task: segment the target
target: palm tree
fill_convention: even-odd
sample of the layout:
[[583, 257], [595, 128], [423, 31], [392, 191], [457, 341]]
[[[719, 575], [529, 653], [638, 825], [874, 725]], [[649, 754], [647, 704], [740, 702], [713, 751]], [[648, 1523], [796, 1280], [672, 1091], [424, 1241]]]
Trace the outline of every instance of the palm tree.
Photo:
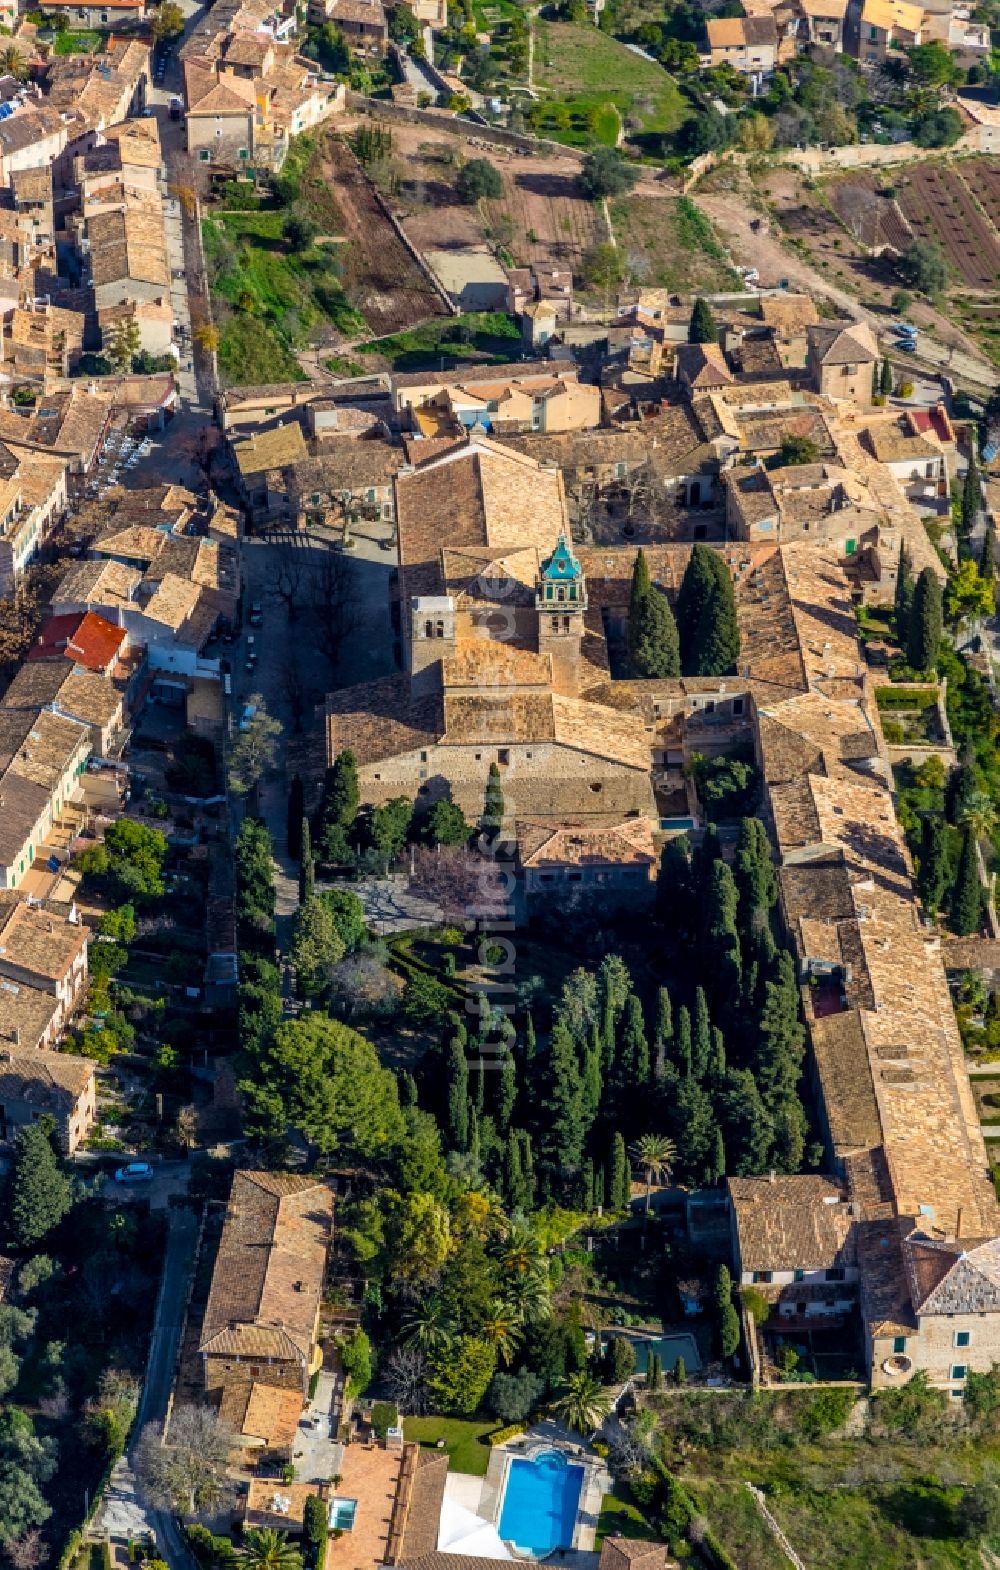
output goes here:
[[568, 1375], [565, 1392], [553, 1403], [553, 1409], [566, 1423], [569, 1427], [585, 1435], [599, 1427], [610, 1411], [610, 1403], [600, 1383], [586, 1370]]
[[509, 1366], [523, 1338], [523, 1331], [521, 1327], [518, 1313], [508, 1302], [496, 1302], [491, 1307], [481, 1329], [480, 1333], [485, 1340], [495, 1347], [500, 1358], [505, 1365]]
[[552, 1312], [550, 1280], [543, 1261], [538, 1261], [538, 1268], [526, 1275], [512, 1278], [505, 1282], [504, 1300], [507, 1307], [521, 1323], [530, 1323], [549, 1318]]
[[12, 44], [5, 46], [0, 54], [0, 74], [13, 76], [20, 81], [25, 81], [29, 73], [28, 64], [24, 56], [16, 46]]
[[528, 1227], [519, 1223], [513, 1223], [500, 1245], [499, 1258], [504, 1276], [520, 1278], [537, 1271], [543, 1259], [543, 1247], [536, 1234]]
[[287, 1534], [274, 1528], [251, 1528], [246, 1532], [238, 1557], [247, 1570], [302, 1570], [302, 1558], [298, 1550], [289, 1540]]
[[676, 1155], [676, 1146], [668, 1136], [647, 1134], [640, 1137], [629, 1150], [632, 1160], [643, 1169], [646, 1187], [645, 1198], [645, 1214], [649, 1214], [651, 1187], [654, 1179], [658, 1182], [670, 1174]]
[[991, 839], [997, 824], [997, 815], [991, 799], [985, 791], [977, 788], [969, 792], [960, 813], [960, 822], [970, 826], [977, 841], [981, 842]]
[[414, 1345], [427, 1354], [445, 1351], [451, 1345], [455, 1332], [455, 1324], [449, 1310], [439, 1297], [431, 1296], [418, 1304], [409, 1312], [401, 1327], [401, 1338], [404, 1343]]

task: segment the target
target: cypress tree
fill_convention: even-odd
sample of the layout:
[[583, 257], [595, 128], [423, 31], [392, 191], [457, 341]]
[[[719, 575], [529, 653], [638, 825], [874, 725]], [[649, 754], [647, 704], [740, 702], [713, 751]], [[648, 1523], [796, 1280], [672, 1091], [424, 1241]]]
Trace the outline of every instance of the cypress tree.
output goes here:
[[708, 1075], [714, 1084], [721, 1083], [725, 1075], [727, 1066], [725, 1042], [722, 1030], [716, 1026], [712, 1026], [712, 1052]]
[[356, 759], [352, 751], [346, 750], [338, 754], [326, 776], [317, 837], [317, 850], [323, 864], [336, 864], [344, 861], [350, 855], [349, 834], [358, 814], [360, 798]]
[[703, 613], [715, 590], [716, 578], [713, 562], [714, 554], [711, 548], [701, 543], [695, 543], [680, 585], [675, 610], [675, 617], [678, 630], [683, 668], [688, 670], [696, 632]]
[[722, 1130], [717, 1127], [715, 1131], [715, 1147], [713, 1155], [713, 1164], [716, 1174], [716, 1182], [726, 1174], [726, 1152]]
[[689, 325], [688, 342], [694, 344], [718, 343], [718, 329], [712, 312], [706, 300], [699, 296], [695, 301]]
[[577, 1171], [582, 1160], [583, 1148], [590, 1121], [584, 1102], [583, 1083], [578, 1060], [576, 1045], [570, 1032], [561, 1019], [557, 1019], [551, 1033], [549, 1051], [546, 1058], [542, 1103], [545, 1126], [542, 1138], [546, 1169], [549, 1174]]
[[926, 566], [919, 576], [914, 592], [906, 645], [907, 659], [910, 666], [921, 672], [932, 670], [936, 663], [942, 635], [942, 600], [940, 584], [932, 568]]
[[743, 931], [749, 931], [754, 913], [771, 908], [777, 901], [777, 879], [772, 861], [767, 831], [762, 821], [755, 816], [742, 819], [734, 866], [734, 872], [740, 897]]
[[496, 762], [491, 762], [488, 773], [488, 778], [485, 792], [482, 825], [484, 829], [499, 832], [502, 827], [505, 811], [505, 805], [499, 767]]
[[774, 1128], [774, 1165], [780, 1170], [789, 1173], [800, 1172], [803, 1163], [805, 1148], [806, 1122], [804, 1109], [797, 1095], [789, 1094], [772, 1109]]
[[904, 541], [900, 547], [894, 602], [896, 639], [904, 648], [907, 643], [915, 584], [912, 575], [911, 557]]
[[682, 1076], [686, 1077], [691, 1074], [693, 1064], [691, 1019], [689, 1011], [685, 1006], [681, 1006], [677, 1015], [677, 1027], [675, 1039], [675, 1061]]
[[610, 1183], [608, 1195], [608, 1207], [618, 1210], [628, 1208], [630, 1197], [630, 1179], [625, 1141], [620, 1131], [615, 1131], [612, 1141], [610, 1175]]
[[975, 435], [971, 439], [969, 459], [964, 481], [961, 502], [962, 531], [966, 537], [970, 535], [974, 527], [983, 503], [982, 490], [977, 461]]
[[666, 597], [657, 587], [651, 587], [639, 604], [629, 623], [630, 672], [636, 679], [665, 679], [678, 677], [681, 672], [679, 637], [674, 616]]
[[525, 1032], [524, 1060], [526, 1065], [532, 1062], [536, 1054], [536, 1035], [531, 1012], [529, 1009], [526, 1015]]
[[313, 896], [315, 889], [315, 864], [312, 852], [310, 826], [307, 817], [301, 819], [301, 838], [299, 892], [300, 903], [304, 903]]
[[994, 606], [996, 599], [996, 533], [991, 514], [985, 527], [980, 567], [981, 577], [990, 583], [994, 593]]
[[414, 1076], [411, 1072], [404, 1070], [398, 1074], [399, 1099], [401, 1107], [416, 1106], [418, 1101], [417, 1086]]
[[706, 905], [706, 928], [708, 973], [712, 979], [713, 997], [727, 1004], [733, 1004], [739, 992], [742, 972], [741, 952], [736, 919], [739, 899], [733, 872], [724, 860], [713, 862], [710, 872]]
[[711, 558], [714, 583], [712, 592], [701, 614], [691, 642], [687, 674], [717, 676], [732, 672], [735, 668], [740, 648], [740, 637], [734, 590], [728, 566], [722, 556], [713, 552]]
[[872, 372], [871, 395], [874, 401], [880, 394], [880, 367], [877, 361], [873, 365]]
[[722, 1135], [730, 1172], [737, 1176], [756, 1175], [766, 1170], [770, 1161], [773, 1139], [773, 1127], [752, 1072], [748, 1069], [730, 1069], [716, 1097]]
[[630, 589], [629, 622], [631, 626], [642, 602], [651, 590], [651, 579], [645, 554], [640, 547], [634, 563]]
[[286, 831], [288, 855], [294, 860], [299, 860], [301, 853], [302, 822], [304, 815], [304, 787], [300, 776], [296, 773], [293, 777], [289, 789], [287, 813], [287, 827]]
[[464, 1046], [456, 1034], [450, 1042], [447, 1050], [446, 1071], [447, 1093], [447, 1124], [450, 1141], [455, 1149], [463, 1152], [468, 1148], [469, 1132], [469, 1081], [468, 1062]]
[[475, 1047], [475, 1054], [469, 1065], [469, 1093], [470, 1101], [478, 1116], [482, 1115], [485, 1109], [485, 1085], [484, 1062], [481, 1043]]
[[510, 1124], [517, 1096], [517, 1070], [513, 1055], [508, 1045], [502, 1053], [498, 1078], [496, 1104], [496, 1115], [498, 1128], [501, 1134], [506, 1134]]
[[804, 1048], [805, 1032], [800, 1017], [800, 998], [792, 956], [783, 950], [778, 957], [773, 976], [765, 985], [765, 1000], [760, 1017], [755, 1046], [754, 1074], [766, 1107], [772, 1112], [778, 1103], [790, 1095], [794, 1095], [800, 1072]]
[[617, 1048], [616, 1038], [614, 1000], [609, 990], [605, 988], [602, 999], [600, 1032], [601, 1058], [602, 1067], [605, 1074], [611, 1074], [615, 1063]]
[[468, 1153], [473, 1169], [478, 1172], [480, 1165], [480, 1159], [481, 1155], [480, 1146], [479, 1118], [474, 1105], [470, 1105], [468, 1119]]
[[707, 999], [703, 988], [699, 985], [696, 990], [692, 1034], [692, 1072], [699, 1081], [704, 1080], [708, 1074], [713, 1054], [712, 1034]]
[[726, 1265], [720, 1265], [717, 1271], [715, 1287], [715, 1297], [717, 1317], [717, 1325], [720, 1349], [723, 1357], [727, 1358], [733, 1355], [738, 1348], [740, 1339], [739, 1318], [732, 1299], [732, 1280]]
[[532, 1139], [530, 1133], [525, 1130], [520, 1130], [521, 1164], [524, 1177], [525, 1192], [526, 1196], [523, 1208], [529, 1207], [534, 1197], [536, 1186], [536, 1180]]
[[521, 1161], [520, 1147], [517, 1130], [511, 1129], [508, 1133], [504, 1148], [503, 1165], [503, 1188], [509, 1210], [521, 1209], [524, 1203], [523, 1186], [524, 1182]]
[[655, 1029], [654, 1034], [654, 1058], [653, 1073], [655, 1081], [659, 1084], [663, 1082], [665, 1075], [667, 1060], [673, 1037], [673, 1022], [671, 998], [667, 988], [661, 986], [657, 992]]
[[72, 1188], [53, 1149], [46, 1122], [26, 1124], [15, 1134], [13, 1163], [8, 1189], [9, 1218], [13, 1240], [18, 1247], [31, 1250], [58, 1225], [72, 1207]]
[[675, 1141], [688, 1181], [697, 1186], [714, 1181], [714, 1167], [716, 1122], [711, 1098], [692, 1075], [680, 1081], [677, 1092], [674, 1111]]
[[600, 1109], [603, 1088], [603, 1082], [601, 1070], [601, 1054], [599, 1041], [594, 1037], [584, 1050], [583, 1071], [583, 1094], [590, 1118], [595, 1119]]
[[979, 931], [982, 915], [982, 893], [979, 877], [974, 829], [967, 823], [963, 830], [961, 847], [953, 886], [950, 910], [950, 924], [954, 932], [961, 936], [971, 936]]
[[650, 1058], [641, 1003], [635, 993], [630, 993], [626, 1001], [621, 1033], [620, 1064], [619, 1080], [628, 1094], [648, 1084], [650, 1074]]
[[661, 851], [657, 880], [657, 906], [668, 930], [676, 935], [683, 932], [692, 897], [690, 841], [686, 835], [676, 835], [666, 841]]
[[922, 821], [920, 864], [917, 882], [919, 895], [928, 914], [932, 917], [936, 916], [944, 896], [948, 878], [947, 829], [944, 819], [936, 814], [927, 814]]
[[594, 1163], [591, 1157], [586, 1157], [581, 1170], [580, 1183], [580, 1189], [581, 1199], [580, 1208], [588, 1212], [593, 1210], [594, 1206], [593, 1200], [594, 1190]]
[[893, 388], [893, 375], [891, 363], [888, 357], [882, 359], [879, 391], [883, 396], [887, 397], [891, 395]]

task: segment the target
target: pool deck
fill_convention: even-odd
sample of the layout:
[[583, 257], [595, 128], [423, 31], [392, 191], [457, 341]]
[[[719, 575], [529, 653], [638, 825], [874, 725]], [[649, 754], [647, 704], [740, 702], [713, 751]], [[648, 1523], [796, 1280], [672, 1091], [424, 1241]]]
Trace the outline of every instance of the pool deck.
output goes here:
[[612, 1480], [604, 1461], [581, 1442], [580, 1437], [553, 1421], [544, 1421], [524, 1434], [492, 1449], [477, 1509], [479, 1516], [494, 1523], [498, 1523], [505, 1476], [511, 1460], [530, 1457], [541, 1450], [557, 1450], [571, 1462], [582, 1466], [584, 1474], [572, 1543], [566, 1550], [555, 1550], [547, 1562], [567, 1566], [569, 1570], [594, 1570], [598, 1560], [595, 1539], [602, 1500], [611, 1490]]

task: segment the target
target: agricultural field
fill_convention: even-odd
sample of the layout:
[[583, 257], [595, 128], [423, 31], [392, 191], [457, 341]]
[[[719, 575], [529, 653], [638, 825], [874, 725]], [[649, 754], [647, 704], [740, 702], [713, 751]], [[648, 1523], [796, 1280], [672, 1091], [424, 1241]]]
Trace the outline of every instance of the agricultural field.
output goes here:
[[[485, 152], [449, 135], [430, 142], [422, 129], [393, 126], [392, 163], [399, 171], [399, 183], [392, 200], [408, 237], [418, 250], [448, 249], [487, 242], [499, 251], [506, 251], [515, 264], [566, 265], [578, 271], [584, 252], [607, 238], [600, 210], [579, 195], [575, 186], [580, 163], [575, 158], [543, 155], [521, 158], [495, 147]], [[454, 181], [459, 159], [486, 155], [500, 173], [504, 188], [502, 198], [472, 206], [461, 206], [454, 193]]]
[[[663, 68], [594, 27], [562, 22], [537, 22], [535, 31], [534, 84], [542, 96], [543, 105], [568, 111], [569, 125], [548, 124], [542, 119], [537, 129], [569, 144], [588, 146], [609, 134], [611, 121], [604, 108], [613, 103], [625, 125], [626, 137], [640, 145], [672, 135], [692, 112], [673, 78]], [[551, 122], [551, 108], [546, 118]]]
[[1000, 233], [979, 207], [982, 176], [995, 173], [995, 166], [976, 161], [954, 165], [924, 164], [915, 166], [899, 176], [895, 186], [898, 203], [912, 231], [918, 238], [934, 242], [943, 250], [950, 270], [957, 281], [972, 289], [995, 288], [1000, 281]]
[[680, 292], [718, 291], [741, 287], [741, 282], [730, 266], [716, 232], [699, 207], [689, 198], [670, 195], [654, 196], [635, 194], [624, 200], [612, 203], [610, 210], [616, 241], [631, 274], [637, 281]]

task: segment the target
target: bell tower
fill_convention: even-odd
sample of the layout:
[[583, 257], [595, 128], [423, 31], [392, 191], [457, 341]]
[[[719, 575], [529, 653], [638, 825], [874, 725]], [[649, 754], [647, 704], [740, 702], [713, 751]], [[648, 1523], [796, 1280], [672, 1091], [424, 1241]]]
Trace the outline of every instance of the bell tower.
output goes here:
[[580, 687], [580, 665], [587, 597], [586, 582], [580, 565], [562, 531], [552, 554], [541, 563], [535, 596], [538, 623], [537, 644], [539, 654], [551, 654], [556, 689], [564, 694], [575, 695]]

